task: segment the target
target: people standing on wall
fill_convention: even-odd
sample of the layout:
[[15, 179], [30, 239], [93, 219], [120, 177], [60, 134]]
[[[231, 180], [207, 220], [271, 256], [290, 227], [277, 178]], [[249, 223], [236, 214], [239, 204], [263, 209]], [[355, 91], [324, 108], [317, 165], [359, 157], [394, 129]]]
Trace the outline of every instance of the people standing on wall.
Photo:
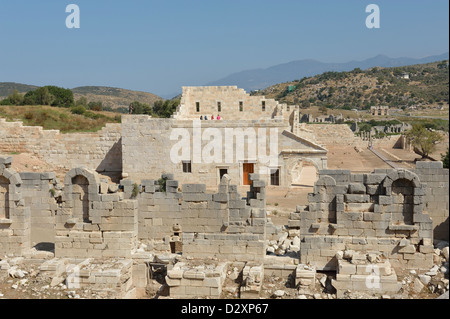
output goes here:
[[217, 115], [217, 120], [221, 120], [221, 119], [220, 115]]
[[203, 116], [200, 116], [200, 120], [203, 120]]
[[211, 120], [214, 120], [214, 115], [212, 115], [211, 118]]

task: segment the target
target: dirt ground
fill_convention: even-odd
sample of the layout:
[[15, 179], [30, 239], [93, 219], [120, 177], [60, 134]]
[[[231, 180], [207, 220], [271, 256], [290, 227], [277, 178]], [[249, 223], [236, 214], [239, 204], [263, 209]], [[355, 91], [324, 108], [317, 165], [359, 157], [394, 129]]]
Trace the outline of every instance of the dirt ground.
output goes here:
[[25, 153], [15, 154], [17, 153], [9, 154], [4, 154], [0, 153], [0, 157], [13, 157], [12, 167], [15, 171], [20, 172], [55, 172], [60, 181], [63, 182], [64, 177], [67, 172], [67, 170], [62, 169], [54, 165], [47, 163], [46, 161], [31, 153]]

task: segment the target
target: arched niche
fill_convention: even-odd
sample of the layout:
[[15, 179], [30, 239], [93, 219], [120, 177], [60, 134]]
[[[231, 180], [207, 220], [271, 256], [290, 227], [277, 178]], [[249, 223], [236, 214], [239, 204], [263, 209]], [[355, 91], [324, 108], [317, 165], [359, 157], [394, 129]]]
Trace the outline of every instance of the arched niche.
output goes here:
[[64, 190], [65, 194], [64, 198], [66, 202], [66, 208], [71, 208], [72, 213], [72, 217], [84, 222], [85, 223], [91, 223], [89, 211], [92, 206], [92, 202], [98, 199], [95, 197], [99, 195], [100, 181], [97, 172], [84, 168], [76, 168], [68, 172], [64, 180], [65, 188]]

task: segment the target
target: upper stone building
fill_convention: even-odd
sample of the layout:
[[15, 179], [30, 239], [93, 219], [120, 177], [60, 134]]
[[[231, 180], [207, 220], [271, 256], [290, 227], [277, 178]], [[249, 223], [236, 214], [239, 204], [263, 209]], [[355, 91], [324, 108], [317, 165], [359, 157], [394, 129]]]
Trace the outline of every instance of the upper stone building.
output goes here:
[[172, 173], [179, 182], [200, 182], [212, 187], [220, 183], [221, 177], [227, 173], [239, 185], [251, 185], [247, 174], [258, 173], [267, 185], [287, 187], [297, 184], [302, 185], [306, 184], [313, 185], [319, 170], [327, 168], [327, 150], [310, 138], [310, 134], [304, 134], [299, 122], [299, 107], [286, 105], [262, 96], [251, 96], [235, 86], [214, 87], [184, 87], [180, 105], [170, 119], [156, 119], [149, 116], [122, 116], [122, 164], [124, 176], [133, 180], [156, 179], [163, 173]]
[[273, 99], [267, 99], [263, 96], [251, 96], [242, 89], [239, 89], [235, 86], [213, 86], [209, 87], [183, 87], [183, 92], [180, 105], [173, 117], [178, 120], [187, 120], [198, 119], [202, 116], [207, 116], [209, 120], [213, 115], [215, 119], [219, 114], [222, 120], [251, 120], [268, 119], [273, 118], [276, 113], [282, 106], [286, 107], [286, 104], [280, 104]]

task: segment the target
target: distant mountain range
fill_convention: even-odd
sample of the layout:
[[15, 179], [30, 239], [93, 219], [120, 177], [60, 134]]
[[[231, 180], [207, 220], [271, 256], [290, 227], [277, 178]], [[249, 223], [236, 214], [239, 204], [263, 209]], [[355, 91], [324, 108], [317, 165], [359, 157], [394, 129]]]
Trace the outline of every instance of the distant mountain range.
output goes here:
[[[411, 58], [391, 58], [384, 55], [379, 55], [363, 61], [352, 61], [345, 63], [326, 63], [311, 59], [294, 61], [287, 63], [277, 65], [264, 69], [258, 69], [246, 70], [232, 74], [222, 79], [205, 84], [207, 86], [222, 86], [235, 85], [249, 92], [253, 90], [261, 90], [276, 84], [283, 83], [321, 74], [330, 71], [338, 71], [336, 72], [349, 71], [358, 68], [365, 70], [376, 66], [381, 67], [396, 67], [428, 63], [450, 59], [448, 52], [441, 55], [431, 56], [419, 59]], [[102, 101], [104, 106], [108, 106], [113, 108], [126, 107], [133, 101], [138, 101], [142, 103], [147, 103], [151, 105], [157, 100], [165, 98], [170, 99], [181, 92], [175, 93], [161, 97], [151, 93], [124, 89], [100, 86], [86, 86], [72, 89], [75, 99], [85, 96], [89, 101]], [[25, 93], [38, 88], [37, 86], [8, 82], [0, 82], [0, 98], [6, 97], [16, 89], [21, 93]]]
[[419, 59], [403, 57], [404, 58], [391, 58], [384, 55], [380, 55], [361, 61], [352, 61], [345, 63], [326, 63], [310, 59], [294, 61], [287, 63], [277, 65], [264, 69], [257, 69], [247, 70], [232, 74], [219, 80], [208, 83], [207, 86], [222, 86], [235, 85], [248, 91], [263, 89], [275, 84], [296, 80], [306, 77], [314, 76], [329, 71], [350, 71], [358, 67], [363, 70], [374, 67], [396, 67], [427, 63], [446, 60], [450, 57], [448, 52], [441, 55], [431, 56]]

